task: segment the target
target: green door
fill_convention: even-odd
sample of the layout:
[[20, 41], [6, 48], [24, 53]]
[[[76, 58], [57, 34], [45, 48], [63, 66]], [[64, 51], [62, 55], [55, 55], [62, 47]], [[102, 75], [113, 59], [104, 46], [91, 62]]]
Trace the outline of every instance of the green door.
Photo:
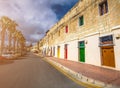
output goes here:
[[85, 62], [85, 48], [80, 48], [80, 60], [81, 62]]
[[80, 41], [82, 42], [79, 42], [79, 58], [80, 62], [85, 62], [85, 45], [84, 41]]

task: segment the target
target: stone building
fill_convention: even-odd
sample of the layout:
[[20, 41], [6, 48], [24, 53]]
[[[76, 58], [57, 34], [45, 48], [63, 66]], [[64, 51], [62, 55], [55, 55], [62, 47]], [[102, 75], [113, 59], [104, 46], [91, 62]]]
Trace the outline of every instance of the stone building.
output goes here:
[[119, 11], [120, 5], [120, 0], [81, 0], [69, 11], [68, 11], [66, 15], [49, 30], [46, 35], [40, 42], [42, 44], [41, 48], [45, 55], [50, 56], [58, 57], [58, 58], [70, 60], [94, 65], [98, 66], [102, 66], [109, 67], [119, 70], [120, 70], [120, 9]]

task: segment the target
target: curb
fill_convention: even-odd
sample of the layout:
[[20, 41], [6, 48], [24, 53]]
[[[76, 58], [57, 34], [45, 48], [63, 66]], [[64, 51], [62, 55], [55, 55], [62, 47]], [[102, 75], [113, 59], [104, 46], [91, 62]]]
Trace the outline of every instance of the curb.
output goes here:
[[[99, 85], [93, 84], [87, 81], [85, 81], [89, 79], [85, 79], [88, 78], [84, 76], [79, 74], [80, 73], [77, 73], [67, 68], [62, 65], [51, 60], [49, 60], [45, 58], [43, 59], [54, 67], [65, 75], [69, 78], [73, 80], [75, 82], [79, 84], [84, 86], [86, 88], [103, 88], [103, 87]], [[81, 78], [81, 76], [82, 76], [82, 77]], [[89, 80], [89, 81], [90, 81], [91, 80]]]
[[[80, 73], [78, 73], [60, 64], [56, 62], [46, 58], [44, 58], [44, 60], [51, 64], [55, 65], [58, 69], [62, 69], [64, 73], [65, 72], [66, 73], [73, 78], [78, 81], [89, 85], [94, 86], [94, 88], [120, 88], [120, 87], [115, 86], [111, 84], [107, 84], [103, 82], [90, 78], [85, 76]], [[91, 88], [90, 86], [89, 88]]]

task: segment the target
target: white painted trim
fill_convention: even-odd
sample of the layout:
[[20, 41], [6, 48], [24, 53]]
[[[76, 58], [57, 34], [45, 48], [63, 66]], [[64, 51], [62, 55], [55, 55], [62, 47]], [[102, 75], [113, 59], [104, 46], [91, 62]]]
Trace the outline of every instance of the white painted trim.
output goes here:
[[120, 25], [112, 27], [112, 31], [120, 29]]
[[110, 32], [111, 33], [101, 34], [100, 33], [99, 37], [109, 36], [110, 35], [114, 36], [114, 34]]
[[89, 37], [100, 33], [98, 32], [94, 32], [96, 33], [90, 33], [92, 34], [85, 35], [85, 37]]

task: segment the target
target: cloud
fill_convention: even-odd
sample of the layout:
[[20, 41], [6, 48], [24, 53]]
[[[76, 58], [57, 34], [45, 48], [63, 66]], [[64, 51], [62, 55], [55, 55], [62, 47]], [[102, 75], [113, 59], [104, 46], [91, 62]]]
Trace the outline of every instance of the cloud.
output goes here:
[[46, 34], [44, 33], [48, 30], [59, 20], [58, 15], [59, 15], [61, 14], [57, 14], [52, 7], [54, 5], [70, 5], [72, 3], [76, 1], [77, 0], [1, 0], [0, 3], [0, 17], [4, 15], [9, 17], [17, 22], [20, 25], [16, 28], [20, 30], [21, 30], [24, 35], [26, 38], [28, 42], [32, 40], [32, 42], [36, 42]]

